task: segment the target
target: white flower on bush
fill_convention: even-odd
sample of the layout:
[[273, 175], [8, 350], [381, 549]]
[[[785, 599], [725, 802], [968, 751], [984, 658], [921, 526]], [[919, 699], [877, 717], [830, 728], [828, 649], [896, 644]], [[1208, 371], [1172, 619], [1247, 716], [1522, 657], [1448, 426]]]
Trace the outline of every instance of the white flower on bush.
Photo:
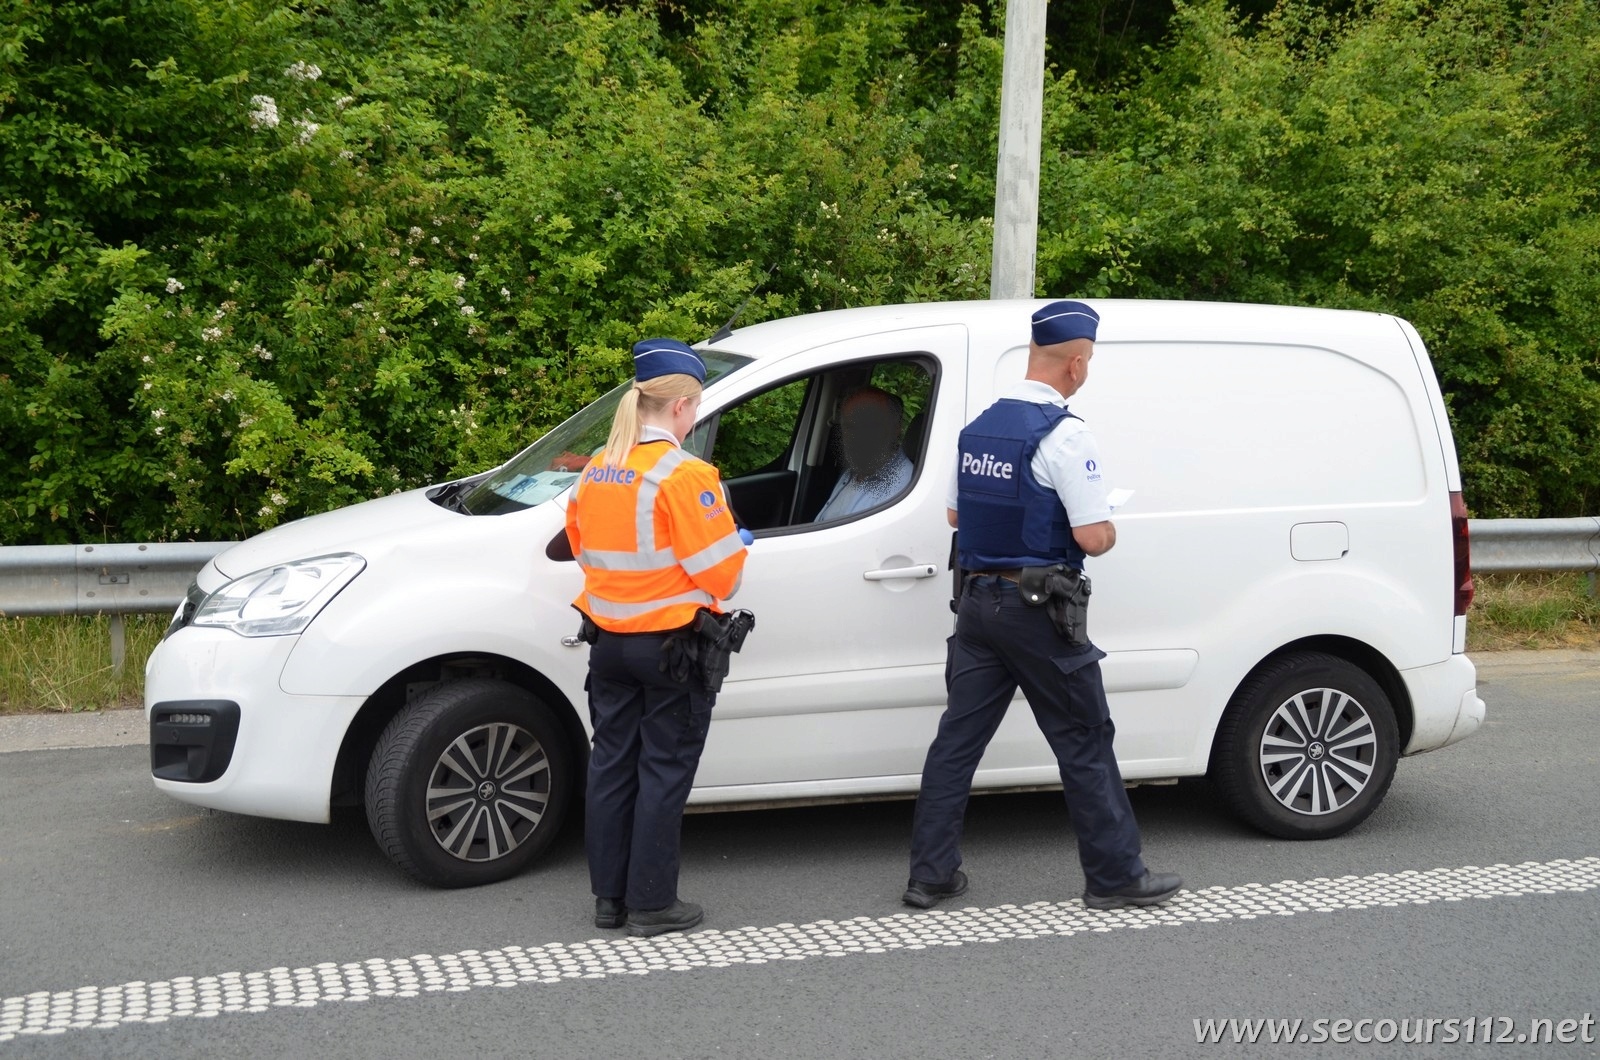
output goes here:
[[151, 414], [153, 419], [159, 419], [166, 416], [166, 411], [161, 408], [153, 409]]
[[457, 274], [454, 279], [453, 283], [456, 290], [463, 290], [466, 285], [466, 280], [463, 275]]
[[511, 293], [508, 288], [502, 287], [500, 290], [500, 294], [503, 299], [509, 300]]
[[273, 128], [278, 126], [281, 120], [275, 100], [271, 96], [261, 95], [253, 95], [250, 101], [252, 109], [250, 115], [250, 122], [253, 127], [260, 128]]
[[322, 73], [321, 68], [314, 64], [309, 64], [303, 61], [297, 61], [283, 71], [285, 75], [298, 81], [314, 81], [319, 79]]
[[219, 340], [222, 336], [222, 329], [215, 327], [207, 327], [202, 330], [201, 335], [202, 339], [207, 342], [214, 342]]
[[275, 491], [271, 494], [270, 499], [274, 505], [282, 506], [287, 503], [287, 497], [280, 492]]
[[320, 124], [309, 120], [295, 119], [294, 124], [300, 131], [298, 135], [298, 142], [303, 145], [308, 144], [320, 128]]
[[349, 161], [353, 160], [355, 156], [353, 152], [347, 149], [343, 149], [338, 153], [341, 160]]
[[152, 389], [153, 384], [147, 381], [143, 383], [143, 388], [146, 392]]
[[154, 433], [159, 436], [164, 434], [164, 426], [157, 425], [154, 429]]
[[259, 509], [258, 514], [259, 517], [267, 517], [272, 515], [274, 510], [269, 506], [264, 506]]
[[166, 291], [170, 294], [175, 294], [184, 290], [185, 285], [175, 278], [169, 276], [166, 281]]
[[141, 362], [147, 364], [153, 363], [153, 359], [150, 355], [146, 354], [141, 357]]
[[413, 225], [408, 231], [409, 238], [414, 241], [419, 239], [425, 234], [422, 228]]
[[260, 344], [258, 343], [252, 346], [251, 352], [263, 360], [270, 361], [273, 354]]
[[342, 110], [355, 101], [355, 97], [350, 95], [346, 95], [338, 98], [334, 103], [337, 108]]
[[231, 402], [235, 397], [234, 392], [230, 389], [223, 391], [220, 395], [221, 400], [225, 402]]
[[463, 305], [460, 311], [463, 316], [471, 317], [475, 315], [476, 311], [472, 305]]

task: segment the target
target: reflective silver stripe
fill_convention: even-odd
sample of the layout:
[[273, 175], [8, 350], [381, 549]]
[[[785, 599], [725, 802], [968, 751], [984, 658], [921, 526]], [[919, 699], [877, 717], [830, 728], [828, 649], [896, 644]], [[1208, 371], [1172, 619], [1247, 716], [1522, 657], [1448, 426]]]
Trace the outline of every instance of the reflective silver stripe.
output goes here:
[[654, 525], [654, 508], [661, 484], [676, 468], [689, 459], [689, 455], [679, 448], [673, 447], [668, 450], [645, 475], [637, 496], [636, 509], [636, 547], [639, 552], [656, 552]]
[[735, 531], [686, 558], [679, 561], [687, 574], [694, 575], [710, 569], [719, 563], [743, 550], [744, 546], [739, 534]]
[[601, 550], [582, 550], [576, 559], [585, 568], [610, 571], [653, 571], [671, 568], [677, 563], [675, 555], [671, 550], [660, 550], [649, 552], [636, 552]]
[[698, 604], [707, 607], [715, 603], [714, 598], [702, 591], [693, 591], [675, 596], [642, 603], [622, 603], [604, 599], [592, 593], [587, 594], [590, 614], [595, 617], [622, 620], [642, 616], [663, 608], [680, 604]]

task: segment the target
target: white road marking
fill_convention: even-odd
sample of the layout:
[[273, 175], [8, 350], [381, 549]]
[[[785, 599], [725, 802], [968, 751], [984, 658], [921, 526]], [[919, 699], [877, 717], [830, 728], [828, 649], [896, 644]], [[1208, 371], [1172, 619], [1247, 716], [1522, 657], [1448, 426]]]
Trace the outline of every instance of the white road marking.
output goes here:
[[205, 976], [28, 994], [0, 1000], [0, 1044], [24, 1035], [50, 1035], [91, 1028], [109, 1030], [135, 1023], [159, 1024], [176, 1018], [209, 1018], [224, 1014], [423, 994], [660, 972], [950, 946], [986, 942], [1348, 910], [1594, 890], [1600, 886], [1600, 856], [1575, 859], [1474, 866], [1212, 888], [1185, 892], [1161, 908], [1090, 911], [1078, 901], [946, 910], [691, 933], [643, 939], [623, 937], [449, 954], [388, 958]]

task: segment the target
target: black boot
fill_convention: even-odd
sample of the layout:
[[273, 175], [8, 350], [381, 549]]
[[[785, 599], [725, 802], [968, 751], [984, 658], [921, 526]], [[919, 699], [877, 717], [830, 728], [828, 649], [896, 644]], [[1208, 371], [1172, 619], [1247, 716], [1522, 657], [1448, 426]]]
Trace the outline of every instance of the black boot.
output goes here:
[[594, 921], [596, 928], [618, 928], [624, 926], [627, 916], [627, 911], [622, 899], [597, 897], [595, 901], [595, 910]]
[[958, 896], [966, 892], [968, 885], [968, 877], [959, 868], [952, 873], [948, 881], [942, 884], [932, 884], [910, 879], [901, 900], [907, 905], [925, 909], [931, 908], [944, 899]]
[[702, 922], [704, 915], [702, 907], [697, 904], [675, 900], [672, 905], [660, 910], [651, 911], [629, 910], [626, 919], [629, 934], [633, 936], [651, 936], [693, 928]]
[[1100, 910], [1116, 909], [1126, 906], [1153, 906], [1168, 900], [1182, 889], [1183, 881], [1178, 875], [1169, 873], [1152, 873], [1147, 871], [1142, 877], [1105, 894], [1098, 894], [1086, 888], [1082, 899], [1088, 908]]

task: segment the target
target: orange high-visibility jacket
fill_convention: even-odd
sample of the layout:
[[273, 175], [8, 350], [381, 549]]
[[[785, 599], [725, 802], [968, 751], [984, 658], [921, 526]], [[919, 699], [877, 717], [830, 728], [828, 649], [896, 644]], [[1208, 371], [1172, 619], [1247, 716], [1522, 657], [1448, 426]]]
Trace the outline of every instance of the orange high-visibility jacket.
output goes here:
[[687, 625], [700, 607], [720, 612], [719, 601], [733, 594], [747, 557], [715, 468], [665, 440], [636, 444], [621, 467], [605, 465], [598, 455], [587, 464], [567, 513], [566, 529], [572, 551], [585, 573], [585, 589], [573, 603], [603, 629], [617, 634], [673, 630]]

